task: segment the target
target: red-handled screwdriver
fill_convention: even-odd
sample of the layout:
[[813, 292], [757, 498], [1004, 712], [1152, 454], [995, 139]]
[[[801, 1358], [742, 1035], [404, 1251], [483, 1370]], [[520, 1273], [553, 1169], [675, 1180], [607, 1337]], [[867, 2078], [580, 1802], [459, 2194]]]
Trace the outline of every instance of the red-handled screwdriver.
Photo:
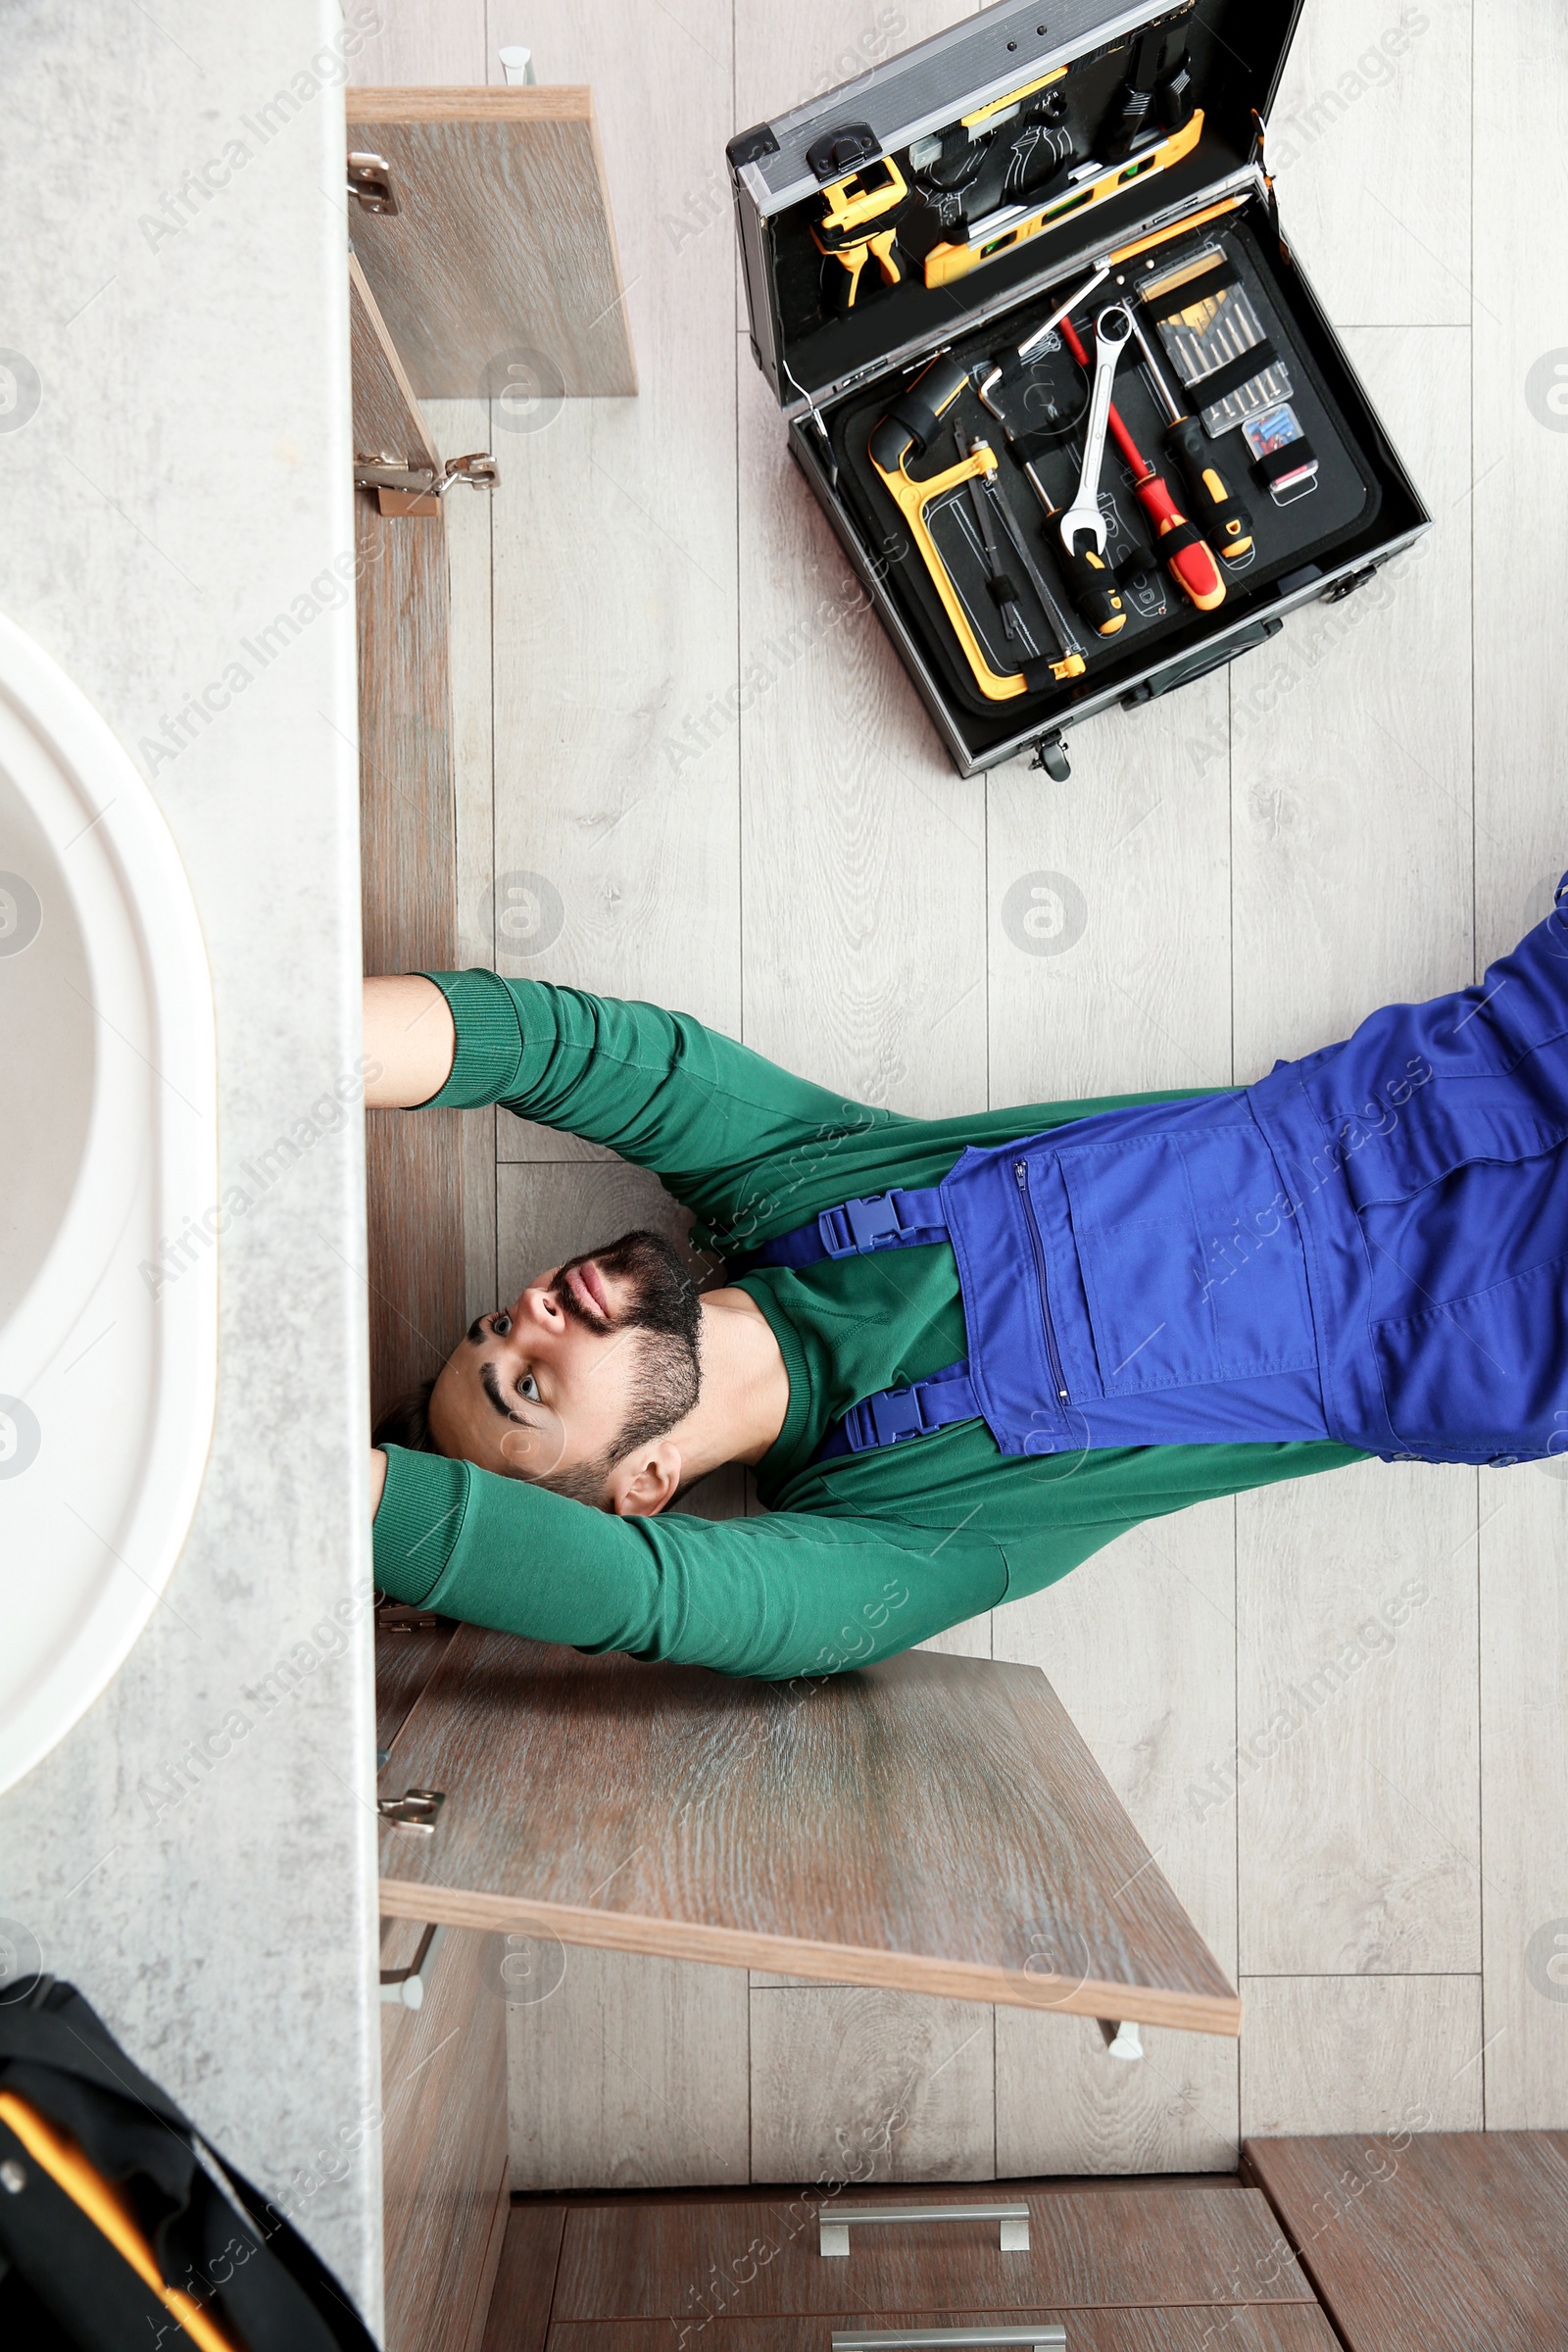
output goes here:
[[[1159, 553], [1181, 589], [1199, 611], [1212, 611], [1225, 601], [1227, 589], [1215, 555], [1200, 533], [1179, 511], [1163, 478], [1139, 450], [1113, 403], [1108, 416], [1109, 428], [1126, 463], [1135, 475], [1135, 493], [1154, 526]], [[1060, 320], [1060, 330], [1077, 362], [1088, 370], [1091, 359], [1070, 318]]]
[[1150, 333], [1139, 315], [1138, 304], [1126, 306], [1152, 385], [1166, 418], [1166, 444], [1181, 472], [1196, 514], [1202, 516], [1206, 535], [1224, 562], [1235, 564], [1253, 549], [1250, 514], [1231, 494], [1214, 459], [1208, 440], [1199, 419], [1183, 410], [1170, 389]]

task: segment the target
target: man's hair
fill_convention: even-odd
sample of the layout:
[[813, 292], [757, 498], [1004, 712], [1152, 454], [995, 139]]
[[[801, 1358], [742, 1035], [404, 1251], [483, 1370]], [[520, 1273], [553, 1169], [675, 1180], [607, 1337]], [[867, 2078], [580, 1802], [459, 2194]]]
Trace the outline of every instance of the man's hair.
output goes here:
[[[642, 1278], [636, 1302], [615, 1327], [637, 1335], [637, 1363], [626, 1415], [614, 1440], [599, 1457], [566, 1470], [535, 1476], [530, 1482], [568, 1497], [604, 1508], [606, 1483], [614, 1466], [637, 1448], [668, 1433], [695, 1407], [700, 1390], [701, 1305], [697, 1283], [673, 1247], [661, 1235], [635, 1228], [608, 1247], [590, 1253], [607, 1272], [633, 1271]], [[394, 1445], [413, 1451], [438, 1452], [430, 1427], [430, 1404], [437, 1379], [433, 1377], [387, 1408], [372, 1429], [371, 1446]]]
[[372, 1427], [371, 1446], [378, 1448], [390, 1444], [408, 1450], [431, 1452], [435, 1450], [429, 1423], [430, 1402], [436, 1383], [434, 1375], [421, 1384], [417, 1390], [402, 1396], [386, 1409]]

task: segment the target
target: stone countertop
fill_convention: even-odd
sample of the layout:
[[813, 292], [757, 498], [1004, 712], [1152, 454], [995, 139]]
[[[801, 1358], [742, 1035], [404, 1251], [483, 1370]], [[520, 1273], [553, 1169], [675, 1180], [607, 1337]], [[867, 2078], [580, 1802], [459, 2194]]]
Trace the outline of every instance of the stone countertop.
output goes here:
[[0, 21], [6, 285], [0, 342], [35, 369], [39, 388], [0, 415], [0, 608], [62, 663], [135, 756], [174, 832], [205, 929], [218, 1015], [220, 1187], [285, 1136], [312, 1139], [222, 1234], [216, 1431], [196, 1521], [166, 1595], [113, 1685], [60, 1746], [0, 1801], [0, 1911], [93, 2003], [132, 2055], [302, 2228], [376, 2325], [380, 2309], [379, 2097], [362, 1123], [338, 1097], [360, 1070], [358, 794], [342, 101], [345, 50], [376, 23], [374, 5], [279, 0], [254, 11], [190, 0], [106, 14], [91, 0], [13, 0]]

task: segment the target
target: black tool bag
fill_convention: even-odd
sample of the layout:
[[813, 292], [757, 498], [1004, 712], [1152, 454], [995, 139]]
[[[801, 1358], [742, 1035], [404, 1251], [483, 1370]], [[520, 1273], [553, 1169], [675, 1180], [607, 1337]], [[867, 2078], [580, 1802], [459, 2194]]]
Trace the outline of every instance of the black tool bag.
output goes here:
[[[1350, 593], [1431, 520], [1284, 236], [1265, 162], [1265, 125], [1302, 0], [1187, 0], [1130, 7], [1107, 0], [1005, 0], [786, 116], [740, 134], [728, 150], [756, 358], [780, 402], [794, 455], [837, 532], [961, 774], [1034, 751], [1037, 764], [1065, 779], [1064, 730], [1102, 709], [1143, 704], [1266, 641], [1301, 604]], [[1060, 518], [1079, 493], [1099, 315], [1114, 304], [1137, 318], [1110, 383], [1119, 422], [1140, 464], [1110, 435], [1092, 488], [1102, 522], [1064, 537]]]
[[244, 2179], [211, 2153], [179, 2107], [129, 2061], [87, 2003], [72, 1986], [44, 1978], [25, 1998], [0, 2006], [0, 2340], [9, 2352], [53, 2352], [67, 2346], [101, 2352], [185, 2347], [199, 2341], [102, 2224], [104, 2203], [114, 2208], [166, 2285], [181, 2291], [217, 2340], [245, 2352], [373, 2352], [373, 2340], [345, 2291], [297, 2231]]

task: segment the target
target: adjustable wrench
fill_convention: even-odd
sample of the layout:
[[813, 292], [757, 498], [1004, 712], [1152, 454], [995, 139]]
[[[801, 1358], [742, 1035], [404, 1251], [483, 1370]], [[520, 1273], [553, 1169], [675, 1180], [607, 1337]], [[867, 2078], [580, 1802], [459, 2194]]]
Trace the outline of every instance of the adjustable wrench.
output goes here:
[[1125, 304], [1113, 303], [1100, 313], [1096, 328], [1096, 365], [1085, 434], [1084, 456], [1077, 492], [1072, 505], [1059, 515], [1058, 528], [1068, 558], [1077, 558], [1087, 552], [1080, 544], [1087, 535], [1095, 555], [1103, 560], [1107, 529], [1099, 505], [1099, 490], [1117, 362], [1132, 332], [1132, 319]]

